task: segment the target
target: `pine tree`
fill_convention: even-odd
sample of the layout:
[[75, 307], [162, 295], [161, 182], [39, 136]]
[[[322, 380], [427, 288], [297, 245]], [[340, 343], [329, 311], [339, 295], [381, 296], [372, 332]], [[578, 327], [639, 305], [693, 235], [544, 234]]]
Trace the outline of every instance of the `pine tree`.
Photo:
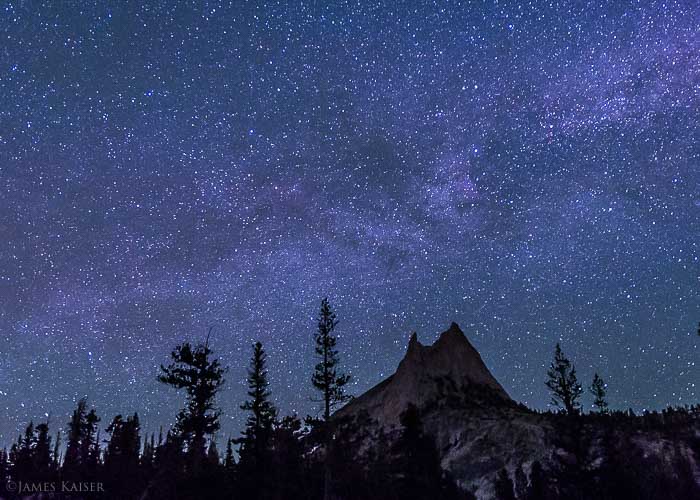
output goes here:
[[551, 498], [550, 491], [547, 482], [547, 477], [543, 468], [539, 461], [535, 461], [532, 465], [530, 476], [529, 486], [524, 500], [546, 500]]
[[524, 499], [526, 495], [528, 483], [526, 474], [521, 463], [515, 470], [514, 478], [515, 494], [516, 498], [520, 499]]
[[453, 495], [451, 486], [443, 477], [439, 454], [433, 439], [424, 432], [422, 422], [418, 408], [410, 403], [400, 416], [401, 432], [392, 450], [392, 456], [397, 457], [393, 466], [395, 471], [394, 476], [396, 480], [395, 489], [399, 498], [406, 499], [449, 498]]
[[345, 387], [351, 376], [338, 373], [337, 368], [339, 361], [338, 352], [335, 348], [337, 340], [333, 335], [333, 331], [338, 323], [336, 315], [332, 310], [328, 300], [323, 298], [318, 318], [318, 329], [315, 335], [315, 351], [319, 360], [312, 377], [312, 384], [322, 394], [323, 410], [323, 416], [325, 421], [329, 420], [333, 408], [349, 399], [345, 391]]
[[42, 423], [36, 426], [36, 438], [32, 461], [33, 469], [37, 478], [46, 480], [50, 476], [52, 469], [52, 459], [51, 438], [49, 435], [49, 430], [48, 423]]
[[61, 431], [59, 430], [56, 434], [54, 442], [54, 446], [52, 454], [53, 466], [53, 471], [56, 472], [60, 469], [61, 463], [60, 449], [61, 439]]
[[106, 489], [114, 495], [123, 498], [135, 498], [142, 489], [140, 462], [139, 452], [141, 443], [140, 434], [140, 425], [137, 413], [124, 420], [121, 415], [115, 416], [106, 430], [110, 437], [104, 455], [104, 464], [105, 476], [107, 484]]
[[83, 434], [86, 426], [86, 399], [79, 400], [76, 410], [73, 413], [72, 417], [68, 425], [68, 438], [64, 461], [64, 471], [69, 474], [75, 474], [79, 470], [81, 463], [81, 443], [83, 438]]
[[11, 449], [11, 461], [14, 465], [13, 470], [15, 478], [21, 480], [32, 477], [33, 473], [33, 456], [36, 443], [36, 437], [33, 422], [30, 422], [26, 428], [24, 434], [19, 436], [17, 442]]
[[261, 343], [257, 342], [253, 347], [253, 353], [247, 379], [249, 399], [241, 405], [241, 409], [250, 412], [243, 435], [239, 442], [241, 442], [239, 467], [244, 478], [244, 490], [253, 498], [262, 498], [263, 479], [269, 468], [271, 457], [271, 440], [273, 428], [276, 417], [276, 410], [270, 399], [268, 376], [266, 368], [266, 355]]
[[100, 460], [100, 453], [99, 432], [97, 426], [101, 419], [97, 416], [95, 409], [91, 409], [85, 417], [84, 426], [82, 434], [82, 439], [80, 445], [80, 462], [82, 466], [84, 477], [93, 478], [97, 472], [97, 468]]
[[302, 421], [295, 415], [284, 417], [275, 427], [273, 434], [273, 462], [272, 466], [274, 489], [273, 499], [281, 500], [309, 498], [304, 489], [308, 481], [305, 476], [304, 463], [304, 446], [300, 438], [302, 431]]
[[547, 373], [548, 379], [546, 382], [547, 387], [552, 391], [552, 404], [559, 406], [564, 408], [567, 414], [571, 415], [577, 413], [579, 405], [577, 401], [582, 392], [582, 388], [580, 384], [577, 380], [575, 369], [568, 359], [563, 354], [558, 342], [555, 351], [555, 358], [550, 367]]
[[215, 398], [224, 381], [223, 376], [225, 372], [218, 359], [211, 359], [212, 352], [207, 343], [193, 347], [188, 342], [176, 347], [171, 354], [172, 362], [168, 367], [161, 365], [162, 374], [158, 377], [161, 382], [179, 389], [185, 389], [187, 396], [187, 405], [178, 414], [175, 429], [182, 437], [187, 449], [192, 465], [196, 468], [205, 456], [206, 436], [215, 433], [220, 427], [219, 419], [221, 411], [215, 407]]
[[608, 412], [608, 404], [606, 400], [606, 385], [601, 377], [595, 372], [592, 383], [588, 391], [594, 396], [594, 402], [593, 404], [599, 413], [603, 414]]
[[516, 500], [514, 489], [514, 485], [506, 469], [502, 468], [499, 472], [494, 483], [495, 497], [498, 500]]
[[218, 450], [216, 443], [216, 440], [212, 438], [210, 441], [209, 446], [207, 452], [207, 461], [209, 466], [215, 468], [220, 465], [220, 458]]
[[182, 435], [178, 432], [174, 432], [168, 431], [164, 439], [160, 430], [158, 444], [155, 454], [155, 473], [149, 484], [146, 495], [147, 498], [184, 498], [178, 491], [180, 486], [181, 480], [186, 473], [185, 462], [185, 457], [183, 453], [183, 449], [184, 443]]
[[156, 451], [155, 442], [155, 437], [153, 432], [150, 437], [146, 436], [144, 437], [143, 446], [143, 450], [140, 459], [140, 463], [145, 475], [148, 477], [153, 471], [155, 464], [155, 455]]
[[228, 438], [227, 441], [226, 451], [224, 461], [224, 466], [228, 471], [232, 471], [235, 466], [235, 459], [233, 451], [233, 440], [230, 438]]
[[2, 448], [4, 449], [0, 449], [0, 489], [4, 486], [8, 480], [10, 467], [8, 461], [8, 454], [6, 448]]
[[121, 415], [115, 416], [110, 424], [107, 428], [107, 432], [110, 436], [104, 456], [104, 464], [109, 475], [122, 476], [133, 472], [137, 469], [139, 462], [140, 436], [140, 426], [138, 417], [135, 413], [133, 417], [128, 417], [125, 421]]

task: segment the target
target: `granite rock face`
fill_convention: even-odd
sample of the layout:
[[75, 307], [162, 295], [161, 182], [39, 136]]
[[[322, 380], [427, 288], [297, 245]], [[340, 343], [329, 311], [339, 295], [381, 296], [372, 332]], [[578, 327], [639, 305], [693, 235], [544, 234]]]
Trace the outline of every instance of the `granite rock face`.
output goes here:
[[447, 391], [451, 391], [468, 396], [470, 392], [480, 396], [486, 391], [494, 395], [494, 401], [501, 400], [505, 404], [513, 401], [487, 368], [478, 352], [471, 344], [456, 323], [452, 323], [449, 329], [443, 332], [433, 345], [425, 346], [418, 341], [416, 332], [411, 335], [406, 354], [394, 374], [347, 405], [338, 412], [337, 416], [345, 416], [366, 411], [369, 416], [385, 425], [394, 425], [398, 423], [400, 414], [404, 411], [409, 403], [422, 407], [437, 399]]

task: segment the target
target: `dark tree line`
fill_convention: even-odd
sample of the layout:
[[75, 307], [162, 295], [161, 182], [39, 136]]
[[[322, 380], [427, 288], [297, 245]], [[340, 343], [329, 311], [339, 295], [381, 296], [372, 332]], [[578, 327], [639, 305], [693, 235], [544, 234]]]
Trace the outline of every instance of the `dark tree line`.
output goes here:
[[[184, 393], [185, 403], [171, 430], [143, 436], [138, 414], [113, 417], [105, 427], [100, 427], [101, 418], [85, 399], [78, 402], [64, 433], [50, 434], [49, 421], [29, 425], [9, 450], [0, 450], [0, 489], [13, 484], [20, 489], [0, 491], [0, 498], [22, 498], [43, 492], [20, 487], [65, 483], [82, 490], [48, 491], [50, 498], [159, 499], [348, 500], [372, 499], [381, 500], [473, 499], [474, 495], [460, 487], [441, 464], [441, 454], [430, 434], [423, 429], [423, 416], [429, 409], [409, 405], [401, 415], [399, 428], [391, 436], [359, 418], [346, 422], [331, 418], [333, 410], [349, 399], [346, 389], [350, 377], [340, 371], [340, 356], [334, 331], [339, 321], [326, 298], [321, 303], [314, 342], [317, 363], [309, 380], [318, 393], [319, 417], [280, 416], [270, 390], [267, 356], [260, 341], [253, 345], [247, 377], [247, 397], [240, 407], [247, 415], [241, 436], [228, 438], [220, 451], [216, 439], [222, 413], [215, 401], [223, 386], [226, 369], [215, 357], [207, 339], [203, 344], [182, 343], [172, 351], [169, 364], [161, 366], [159, 381]], [[605, 381], [596, 373], [588, 390], [593, 399], [594, 412], [582, 413], [580, 399], [584, 391], [577, 378], [574, 366], [558, 346], [545, 383], [552, 393], [552, 402], [562, 411], [545, 414], [556, 430], [557, 446], [568, 458], [557, 462], [521, 464], [514, 469], [502, 468], [493, 478], [493, 493], [498, 500], [512, 500], [664, 498], [671, 500], [700, 497], [700, 491], [680, 450], [672, 457], [674, 474], [648, 473], [665, 467], [655, 457], [646, 455], [630, 438], [637, 431], [678, 443], [690, 443], [695, 456], [700, 456], [700, 438], [692, 433], [700, 418], [699, 408], [675, 408], [638, 415], [608, 408]], [[593, 449], [599, 449], [596, 459], [588, 452]]]

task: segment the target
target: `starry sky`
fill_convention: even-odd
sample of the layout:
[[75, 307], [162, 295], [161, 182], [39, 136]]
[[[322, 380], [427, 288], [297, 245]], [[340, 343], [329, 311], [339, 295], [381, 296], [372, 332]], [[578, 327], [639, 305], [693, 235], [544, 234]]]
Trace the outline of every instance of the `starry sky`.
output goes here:
[[700, 290], [700, 8], [695, 1], [273, 2], [47, 2], [14, 0], [1, 2], [0, 26], [0, 442], [6, 445], [29, 420], [51, 418], [55, 428], [64, 425], [78, 398], [86, 395], [106, 422], [117, 413], [139, 412], [146, 432], [171, 423], [184, 397], [156, 381], [158, 369], [177, 342], [202, 341], [213, 326], [211, 345], [230, 369], [219, 402], [224, 414], [221, 434], [238, 434], [243, 422], [244, 379], [253, 340], [261, 340], [268, 351], [272, 391], [282, 413], [314, 414], [309, 379], [314, 362], [312, 339], [319, 300], [327, 295], [337, 310], [343, 366], [354, 376], [351, 392], [357, 395], [393, 372], [414, 329], [425, 344], [457, 321], [511, 396], [536, 408], [548, 408], [544, 372], [559, 341], [586, 385], [596, 370], [608, 381], [611, 406], [638, 409], [698, 403]]

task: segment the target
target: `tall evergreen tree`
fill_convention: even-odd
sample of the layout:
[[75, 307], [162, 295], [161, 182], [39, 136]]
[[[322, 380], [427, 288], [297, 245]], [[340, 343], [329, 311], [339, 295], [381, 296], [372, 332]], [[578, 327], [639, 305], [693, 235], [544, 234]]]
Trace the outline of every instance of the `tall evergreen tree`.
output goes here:
[[253, 353], [247, 379], [249, 399], [241, 405], [241, 410], [250, 411], [241, 440], [239, 467], [244, 483], [243, 488], [251, 498], [260, 498], [264, 496], [262, 490], [265, 485], [263, 479], [268, 472], [271, 459], [271, 442], [273, 427], [276, 417], [276, 410], [270, 399], [268, 376], [266, 365], [266, 355], [261, 343], [257, 342], [253, 347]]
[[52, 471], [53, 465], [51, 443], [51, 438], [49, 432], [48, 422], [42, 423], [36, 426], [36, 443], [33, 455], [32, 464], [36, 479], [48, 479]]
[[594, 396], [594, 400], [593, 404], [599, 413], [607, 413], [608, 409], [608, 404], [606, 400], [606, 385], [601, 377], [595, 372], [592, 383], [588, 391]]
[[210, 441], [209, 446], [207, 450], [207, 458], [208, 466], [215, 468], [220, 465], [220, 458], [216, 441], [213, 437]]
[[559, 406], [564, 408], [567, 414], [575, 414], [578, 410], [579, 405], [578, 400], [582, 392], [581, 384], [577, 380], [575, 368], [568, 359], [564, 355], [558, 342], [555, 349], [555, 358], [550, 367], [547, 373], [548, 378], [545, 383], [552, 393], [552, 404]]
[[495, 497], [498, 500], [516, 500], [514, 489], [514, 484], [505, 468], [502, 468], [499, 472], [494, 483]]
[[335, 347], [337, 340], [333, 333], [338, 321], [328, 301], [325, 297], [321, 303], [318, 319], [318, 327], [315, 337], [315, 352], [319, 360], [312, 377], [312, 384], [322, 395], [324, 421], [328, 421], [333, 408], [349, 399], [344, 389], [350, 379], [349, 375], [338, 373], [339, 354]]
[[187, 447], [192, 466], [197, 467], [205, 456], [206, 436], [215, 433], [220, 427], [219, 419], [221, 412], [215, 405], [215, 398], [224, 381], [223, 376], [225, 372], [218, 359], [212, 359], [212, 350], [208, 347], [208, 343], [194, 347], [189, 343], [185, 343], [176, 347], [171, 353], [172, 363], [166, 367], [161, 365], [160, 381], [177, 389], [185, 389], [187, 396], [187, 404], [178, 414], [175, 427], [175, 431], [181, 435]]
[[127, 499], [136, 498], [142, 490], [143, 486], [139, 455], [141, 442], [140, 437], [140, 425], [138, 415], [134, 414], [125, 420], [121, 415], [115, 416], [106, 430], [110, 437], [104, 455], [104, 469], [107, 486], [106, 487], [108, 494], [114, 498], [122, 498]]
[[139, 463], [140, 439], [140, 427], [138, 415], [134, 414], [133, 416], [129, 416], [125, 421], [121, 415], [115, 416], [110, 424], [107, 428], [107, 432], [110, 436], [104, 455], [104, 463], [106, 471], [111, 475], [123, 476], [130, 472], [135, 471]]
[[24, 433], [18, 437], [17, 443], [11, 448], [11, 461], [13, 465], [13, 474], [19, 481], [33, 476], [33, 456], [36, 444], [36, 437], [33, 422], [30, 422], [26, 428]]
[[235, 458], [233, 450], [233, 439], [229, 438], [228, 437], [224, 461], [224, 466], [228, 471], [232, 471], [235, 466]]
[[91, 409], [85, 417], [84, 427], [82, 435], [82, 439], [80, 445], [80, 460], [83, 471], [83, 477], [93, 478], [96, 474], [100, 460], [100, 454], [99, 431], [97, 425], [101, 420], [97, 415], [95, 410]]
[[61, 465], [61, 457], [60, 453], [61, 439], [61, 431], [59, 430], [56, 435], [54, 442], [54, 446], [52, 454], [53, 464], [53, 469], [55, 472], [59, 470]]
[[65, 472], [69, 475], [77, 473], [81, 465], [81, 444], [86, 426], [87, 402], [84, 398], [78, 401], [77, 407], [74, 411], [68, 426], [68, 437], [63, 467]]
[[309, 480], [305, 477], [304, 462], [304, 446], [300, 438], [302, 431], [302, 424], [298, 416], [285, 416], [275, 427], [273, 434], [273, 459], [272, 468], [274, 491], [272, 496], [276, 500], [285, 500], [304, 499], [309, 497], [305, 488]]
[[419, 500], [431, 498], [451, 498], [455, 496], [456, 491], [451, 482], [445, 477], [441, 466], [439, 453], [433, 439], [424, 432], [422, 422], [418, 408], [410, 403], [400, 417], [401, 429], [400, 435], [392, 450], [392, 456], [396, 457], [393, 467], [394, 468], [395, 488], [398, 498], [410, 500]]
[[[2, 448], [4, 449], [0, 449], [0, 488], [3, 488], [6, 484], [9, 474], [10, 469], [8, 461], [8, 454], [6, 448]], [[0, 492], [2, 492], [2, 489], [0, 489]]]
[[168, 431], [163, 440], [162, 429], [159, 434], [158, 445], [155, 454], [155, 472], [154, 476], [150, 482], [145, 495], [148, 498], [182, 498], [178, 493], [179, 486], [182, 479], [186, 472], [185, 467], [185, 458], [183, 452], [184, 441], [181, 434]]
[[535, 461], [532, 465], [529, 484], [525, 498], [525, 500], [548, 500], [552, 498], [552, 495], [548, 483], [548, 477], [539, 461]]

